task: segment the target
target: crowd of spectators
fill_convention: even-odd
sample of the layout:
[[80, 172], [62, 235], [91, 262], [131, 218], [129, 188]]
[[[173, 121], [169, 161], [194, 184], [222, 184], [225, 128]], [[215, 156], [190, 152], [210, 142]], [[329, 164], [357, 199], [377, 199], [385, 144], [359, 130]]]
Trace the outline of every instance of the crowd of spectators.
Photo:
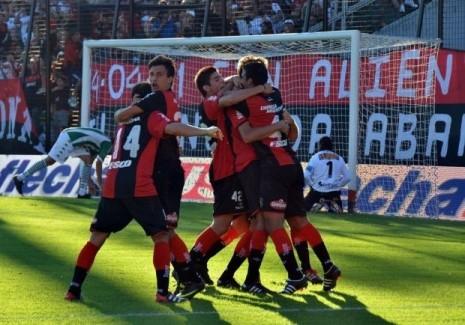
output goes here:
[[[45, 1], [37, 1], [32, 29], [31, 46], [26, 71], [22, 70], [31, 18], [30, 11], [32, 0], [0, 0], [0, 79], [13, 79], [23, 77], [26, 98], [34, 124], [43, 132], [45, 105], [46, 64], [47, 54], [51, 54], [52, 73], [51, 80], [52, 136], [59, 134], [62, 128], [67, 127], [75, 100], [68, 100], [79, 91], [81, 74], [81, 60], [82, 42], [83, 38], [104, 39], [111, 38], [114, 0], [50, 0], [51, 32], [49, 48], [45, 43]], [[207, 35], [244, 35], [300, 32], [303, 28], [309, 2], [305, 0], [226, 0], [225, 14], [222, 0], [211, 0]], [[133, 0], [136, 6], [132, 36], [129, 12], [127, 8], [128, 1], [123, 0], [121, 12], [117, 21], [116, 38], [156, 38], [201, 36], [204, 16], [204, 1], [188, 0]], [[386, 6], [399, 14], [417, 7], [415, 0], [377, 0], [373, 3], [378, 6]], [[312, 0], [309, 17], [309, 27], [323, 21], [324, 9], [324, 0]], [[342, 0], [327, 0], [329, 20], [340, 10]], [[138, 5], [160, 5], [154, 9], [137, 9]], [[350, 6], [366, 0], [349, 0], [344, 2]], [[108, 5], [104, 8], [95, 9], [96, 5]], [[181, 9], [173, 6], [183, 5]], [[381, 17], [386, 16], [381, 12]]]

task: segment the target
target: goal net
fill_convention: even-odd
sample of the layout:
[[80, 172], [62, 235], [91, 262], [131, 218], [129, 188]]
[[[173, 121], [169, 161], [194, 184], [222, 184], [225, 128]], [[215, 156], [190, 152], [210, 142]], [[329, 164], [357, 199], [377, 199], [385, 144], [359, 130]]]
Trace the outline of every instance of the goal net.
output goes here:
[[[200, 116], [197, 110], [201, 97], [192, 81], [195, 74], [204, 65], [215, 65], [224, 76], [235, 74], [237, 60], [244, 55], [252, 54], [266, 57], [269, 61], [270, 82], [281, 90], [285, 107], [294, 116], [302, 132], [293, 146], [303, 164], [317, 151], [319, 138], [331, 135], [336, 150], [346, 161], [354, 179], [348, 186], [357, 196], [350, 194], [350, 201], [356, 202], [355, 211], [366, 213], [438, 217], [438, 208], [433, 199], [436, 189], [437, 138], [428, 137], [432, 127], [439, 135], [441, 126], [434, 118], [435, 108], [435, 66], [439, 42], [361, 34], [356, 31], [335, 32], [181, 39], [85, 41], [83, 55], [82, 124], [97, 127], [112, 136], [115, 128], [113, 117], [114, 111], [129, 104], [131, 89], [136, 83], [148, 79], [147, 65], [150, 59], [159, 54], [167, 55], [176, 60], [177, 74], [173, 88], [183, 114], [183, 121], [199, 126]], [[181, 142], [183, 156], [194, 158], [210, 157], [208, 141], [203, 138], [183, 138]]]

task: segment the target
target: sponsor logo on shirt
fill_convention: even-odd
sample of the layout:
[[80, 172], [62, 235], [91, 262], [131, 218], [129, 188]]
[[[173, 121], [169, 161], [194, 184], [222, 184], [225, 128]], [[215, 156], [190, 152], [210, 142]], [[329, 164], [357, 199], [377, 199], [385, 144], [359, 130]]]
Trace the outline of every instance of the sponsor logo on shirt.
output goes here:
[[272, 201], [271, 200], [270, 205], [273, 209], [280, 210], [285, 210], [287, 206], [287, 204], [283, 199], [279, 199], [279, 200]]
[[108, 167], [109, 169], [113, 169], [126, 168], [131, 166], [132, 164], [132, 160], [125, 160], [123, 161], [114, 161], [110, 162], [109, 166]]
[[262, 111], [266, 111], [268, 113], [274, 113], [281, 112], [283, 109], [283, 105], [279, 106], [275, 104], [270, 104], [272, 105], [266, 105], [260, 106], [260, 110]]

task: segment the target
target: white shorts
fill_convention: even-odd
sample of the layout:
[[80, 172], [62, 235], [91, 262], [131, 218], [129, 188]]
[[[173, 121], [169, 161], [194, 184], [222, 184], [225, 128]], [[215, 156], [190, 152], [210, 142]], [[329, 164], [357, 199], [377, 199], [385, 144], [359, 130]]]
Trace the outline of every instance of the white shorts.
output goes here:
[[58, 137], [56, 141], [48, 154], [48, 156], [55, 160], [61, 163], [65, 162], [69, 156], [76, 156], [89, 155], [89, 152], [83, 148], [74, 148], [67, 133], [61, 132]]

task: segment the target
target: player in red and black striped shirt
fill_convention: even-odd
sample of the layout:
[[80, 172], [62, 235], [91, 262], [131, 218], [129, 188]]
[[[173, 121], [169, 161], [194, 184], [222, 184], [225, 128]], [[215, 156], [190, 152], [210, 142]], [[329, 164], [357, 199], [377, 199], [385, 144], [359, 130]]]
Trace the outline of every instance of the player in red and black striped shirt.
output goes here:
[[[206, 266], [208, 259], [216, 254], [229, 243], [242, 233], [248, 230], [248, 224], [246, 213], [251, 214], [255, 213], [248, 208], [248, 198], [236, 173], [235, 163], [236, 157], [231, 148], [230, 136], [227, 136], [224, 140], [216, 143], [210, 168], [210, 180], [214, 193], [214, 202], [213, 223], [203, 231], [197, 239], [191, 252], [191, 256], [196, 263], [202, 277], [211, 284], [213, 283], [209, 278]], [[249, 97], [263, 92], [264, 86], [259, 86], [254, 88], [235, 90], [231, 90], [232, 82], [225, 83], [224, 79], [219, 73], [217, 69], [211, 66], [206, 66], [199, 70], [195, 77], [196, 86], [204, 98], [200, 108], [203, 124], [218, 126], [224, 134], [228, 134], [229, 128], [226, 124], [225, 107], [239, 102]], [[236, 248], [236, 252], [230, 264], [228, 269], [218, 281], [218, 286], [238, 286], [233, 277], [235, 271], [240, 266], [247, 255], [251, 235], [248, 231], [239, 242]], [[253, 158], [256, 154], [251, 150]]]
[[[171, 90], [176, 71], [174, 62], [171, 58], [161, 55], [156, 57], [149, 62], [149, 79], [152, 89], [152, 93], [130, 107], [120, 110], [115, 113], [115, 118], [118, 122], [125, 121], [137, 115], [154, 111], [160, 111], [173, 121], [178, 122], [181, 118], [181, 114], [174, 94]], [[165, 136], [160, 140], [159, 151], [160, 153], [155, 162], [154, 178], [160, 197], [161, 201], [171, 228], [176, 228], [180, 212], [180, 206], [184, 182], [184, 171], [181, 164], [178, 143], [176, 137], [172, 136]], [[182, 239], [177, 235], [175, 231], [170, 231], [170, 246], [171, 252], [174, 257], [172, 263], [179, 276], [180, 282], [186, 282], [191, 278], [192, 274], [189, 270], [189, 265], [190, 261], [187, 247]]]
[[[288, 120], [291, 126], [290, 135], [278, 132], [253, 143], [260, 161], [260, 208], [264, 223], [264, 229], [272, 238], [277, 251], [286, 267], [289, 277], [283, 292], [291, 293], [300, 288], [306, 286], [297, 267], [290, 240], [283, 227], [284, 218], [286, 218], [291, 227], [294, 243], [304, 240], [309, 242], [322, 264], [325, 272], [325, 282], [323, 288], [328, 291], [335, 286], [337, 278], [340, 274], [339, 269], [332, 263], [327, 250], [318, 231], [307, 221], [303, 197], [304, 179], [302, 169], [289, 143], [288, 135], [294, 139], [297, 135], [297, 130], [290, 116], [284, 109], [279, 91], [276, 88], [272, 94], [265, 96], [256, 96], [249, 98], [241, 104], [236, 106], [237, 112], [243, 116], [242, 121], [238, 129], [243, 139], [247, 142], [251, 142], [250, 136], [255, 128], [275, 123], [281, 120]], [[267, 62], [264, 58], [248, 56], [241, 59], [238, 66], [238, 73], [245, 88], [253, 87], [267, 82], [268, 78]]]
[[116, 134], [113, 153], [98, 209], [91, 225], [91, 237], [79, 254], [72, 282], [65, 298], [69, 300], [80, 299], [81, 287], [98, 251], [108, 237], [110, 233], [119, 231], [126, 227], [133, 218], [143, 227], [148, 236], [151, 236], [154, 242], [154, 257], [153, 261], [156, 272], [158, 288], [156, 298], [160, 302], [175, 302], [190, 298], [196, 293], [203, 289], [203, 284], [192, 286], [174, 297], [168, 293], [169, 267], [170, 261], [169, 234], [166, 218], [153, 178], [153, 172], [161, 138], [165, 135], [199, 136], [206, 135], [217, 137], [221, 137], [221, 132], [216, 128], [199, 128], [179, 123], [173, 123], [164, 115], [157, 110], [134, 118], [124, 124], [119, 125]]

